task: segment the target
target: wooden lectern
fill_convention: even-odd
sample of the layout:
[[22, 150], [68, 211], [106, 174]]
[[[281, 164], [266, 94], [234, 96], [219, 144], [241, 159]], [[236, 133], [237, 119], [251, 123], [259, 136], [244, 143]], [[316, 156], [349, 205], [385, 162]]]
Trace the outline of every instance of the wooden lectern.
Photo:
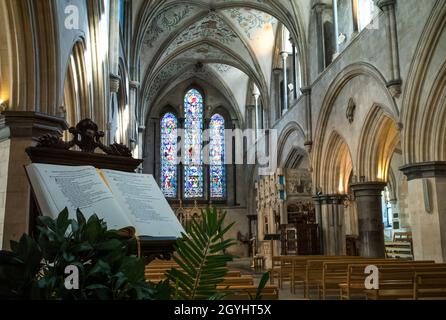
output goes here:
[[[101, 140], [106, 134], [98, 130], [98, 126], [91, 119], [86, 119], [68, 130], [73, 135], [73, 139], [68, 142], [63, 141], [61, 136], [49, 134], [40, 137], [36, 146], [27, 148], [26, 151], [33, 163], [72, 166], [91, 166], [101, 169], [106, 169], [127, 172], [135, 172], [142, 160], [134, 159], [129, 148], [121, 144], [115, 144], [108, 146], [104, 145]], [[152, 241], [141, 241], [141, 253], [146, 262], [148, 263], [155, 259], [170, 260], [174, 249], [175, 240], [154, 240]], [[30, 235], [35, 234], [36, 230], [36, 217], [42, 214], [32, 189], [30, 208]], [[96, 153], [96, 149], [100, 149], [103, 153]], [[77, 147], [79, 151], [70, 150]]]

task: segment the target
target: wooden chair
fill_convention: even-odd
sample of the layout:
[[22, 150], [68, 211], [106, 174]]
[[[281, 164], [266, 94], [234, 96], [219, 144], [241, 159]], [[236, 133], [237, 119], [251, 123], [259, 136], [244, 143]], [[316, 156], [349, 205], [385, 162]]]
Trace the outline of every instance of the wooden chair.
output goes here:
[[428, 299], [431, 300], [446, 300], [446, 272], [421, 272], [423, 273], [416, 272], [414, 282], [413, 299], [416, 300]]
[[336, 261], [349, 260], [353, 261], [362, 260], [361, 257], [337, 256], [329, 256], [322, 259], [312, 260], [308, 260], [306, 265], [305, 284], [305, 291], [307, 295], [305, 296], [307, 299], [310, 295], [310, 289], [315, 288], [318, 290], [318, 298], [321, 299], [321, 290], [323, 278], [323, 265], [325, 262]]

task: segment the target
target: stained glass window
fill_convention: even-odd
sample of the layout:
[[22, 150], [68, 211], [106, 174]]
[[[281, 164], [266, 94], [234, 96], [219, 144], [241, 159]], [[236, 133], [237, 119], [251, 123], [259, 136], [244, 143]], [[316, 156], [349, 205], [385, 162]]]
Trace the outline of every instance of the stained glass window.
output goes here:
[[211, 119], [209, 128], [210, 132], [210, 190], [212, 198], [224, 198], [226, 193], [226, 181], [224, 161], [225, 153], [225, 121], [223, 117], [219, 114], [215, 114]]
[[178, 126], [177, 118], [171, 113], [168, 113], [161, 119], [161, 187], [165, 196], [169, 198], [175, 198], [177, 195], [177, 155], [178, 145], [177, 147], [178, 136], [177, 132]]
[[202, 144], [203, 140], [202, 136], [203, 128], [203, 98], [197, 89], [191, 89], [185, 96], [184, 102], [185, 120], [184, 131], [185, 129], [184, 150], [184, 198], [202, 198], [204, 194], [203, 187], [203, 165]]

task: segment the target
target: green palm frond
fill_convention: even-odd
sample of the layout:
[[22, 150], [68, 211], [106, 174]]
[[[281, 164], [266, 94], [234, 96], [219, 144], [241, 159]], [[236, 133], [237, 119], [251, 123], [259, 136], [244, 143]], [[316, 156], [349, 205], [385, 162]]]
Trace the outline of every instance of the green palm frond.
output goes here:
[[168, 279], [177, 286], [176, 298], [184, 300], [202, 300], [209, 299], [216, 296], [216, 288], [224, 279], [228, 272], [227, 263], [233, 260], [233, 255], [225, 254], [225, 250], [237, 243], [232, 239], [225, 240], [224, 237], [234, 224], [224, 227], [224, 221], [227, 214], [218, 214], [217, 209], [212, 209], [208, 208], [202, 212], [202, 221], [192, 220], [188, 235], [184, 235], [184, 239], [178, 241], [175, 248], [177, 253], [174, 258], [180, 269], [175, 268], [167, 272]]

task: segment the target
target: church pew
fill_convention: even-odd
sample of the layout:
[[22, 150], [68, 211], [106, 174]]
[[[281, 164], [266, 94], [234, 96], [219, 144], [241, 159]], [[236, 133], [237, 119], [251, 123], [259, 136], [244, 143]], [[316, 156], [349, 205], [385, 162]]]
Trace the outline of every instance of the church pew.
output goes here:
[[[246, 301], [254, 299], [258, 290], [257, 286], [251, 285], [244, 285], [240, 286], [218, 286], [217, 288], [220, 293], [226, 294], [224, 300], [246, 300]], [[279, 290], [277, 286], [271, 285], [267, 285], [262, 292], [262, 300], [279, 300]]]
[[335, 260], [345, 258], [343, 255], [342, 257], [336, 256], [298, 256], [293, 258], [293, 264], [290, 289], [292, 294], [296, 294], [296, 289], [298, 285], [302, 286], [304, 291], [305, 298], [307, 295], [305, 283], [306, 275], [306, 265], [309, 260], [322, 259], [326, 259]]
[[[339, 285], [343, 283], [347, 283], [348, 279], [348, 274], [349, 266], [356, 264], [365, 265], [394, 265], [405, 264], [409, 265], [420, 264], [432, 264], [434, 261], [404, 261], [398, 260], [376, 259], [364, 259], [360, 260], [350, 261], [346, 260], [334, 262], [325, 262], [323, 266], [322, 283], [320, 295], [324, 301], [329, 295], [330, 297], [339, 298], [341, 294]], [[362, 272], [364, 274], [365, 266]]]
[[446, 264], [437, 264], [430, 262], [404, 263], [400, 261], [396, 264], [385, 264], [377, 265], [379, 272], [379, 290], [366, 290], [365, 285], [365, 280], [368, 275], [363, 273], [367, 265], [351, 265], [349, 268], [347, 283], [340, 284], [341, 299], [362, 299], [366, 298], [371, 300], [386, 299], [412, 298], [413, 294], [413, 288], [414, 278], [416, 273], [422, 271], [430, 272], [431, 271], [445, 271]]
[[[167, 279], [166, 272], [171, 269], [169, 269], [162, 272], [150, 273], [148, 273], [146, 271], [145, 276], [146, 280], [151, 282], [156, 283], [163, 281]], [[232, 270], [228, 272], [228, 273], [225, 277], [225, 279], [238, 278], [242, 277], [240, 271], [234, 271]]]
[[431, 300], [446, 300], [446, 272], [429, 272], [431, 273], [423, 272], [422, 273], [416, 272], [414, 280], [414, 293], [413, 299], [416, 300], [428, 299]]
[[325, 262], [336, 261], [344, 261], [342, 260], [351, 261], [362, 261], [365, 259], [361, 257], [351, 256], [330, 256], [322, 259], [308, 260], [306, 264], [304, 285], [305, 285], [306, 298], [309, 297], [310, 289], [316, 287], [318, 291], [319, 298], [321, 298], [321, 292], [320, 290], [322, 285], [323, 269], [323, 265]]
[[[282, 277], [282, 282], [286, 280], [291, 280], [290, 272], [289, 272], [292, 262], [300, 261], [304, 262], [309, 259], [323, 258], [325, 256], [288, 256], [276, 256], [272, 258], [272, 268], [268, 270], [270, 277], [270, 282], [272, 286], [274, 283], [277, 277], [279, 284]], [[282, 276], [281, 274], [282, 271]]]
[[235, 277], [226, 277], [222, 283], [221, 282], [220, 286], [242, 286], [247, 285], [245, 286], [254, 285], [254, 280], [252, 276], [247, 276], [243, 275], [245, 276]]
[[274, 284], [274, 278], [277, 277], [279, 284], [279, 288], [283, 288], [283, 282], [290, 282], [290, 289], [292, 293], [295, 293], [297, 284], [302, 285], [305, 291], [305, 279], [306, 267], [307, 261], [311, 260], [320, 259], [333, 260], [348, 258], [354, 259], [358, 259], [360, 257], [336, 256], [307, 255], [309, 256], [279, 256], [273, 257], [273, 268], [269, 270], [270, 274], [271, 284]]
[[276, 277], [278, 280], [279, 278], [280, 271], [281, 265], [281, 261], [282, 257], [280, 256], [275, 256], [273, 257], [272, 258], [272, 269], [271, 267], [268, 271], [270, 279], [270, 284], [273, 285], [274, 285]]

